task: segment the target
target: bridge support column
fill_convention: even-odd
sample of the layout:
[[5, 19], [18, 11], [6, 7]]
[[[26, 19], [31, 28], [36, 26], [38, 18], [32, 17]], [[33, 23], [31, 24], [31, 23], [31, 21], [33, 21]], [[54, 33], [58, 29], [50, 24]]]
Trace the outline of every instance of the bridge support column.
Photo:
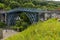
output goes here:
[[34, 22], [38, 22], [38, 13], [35, 13], [34, 16]]
[[38, 21], [40, 21], [40, 17], [41, 13], [38, 13]]
[[0, 21], [3, 22], [4, 22], [4, 18], [5, 19], [3, 14], [0, 14]]
[[14, 14], [9, 14], [11, 13], [7, 14], [7, 20], [5, 18], [5, 21], [7, 21], [7, 24], [9, 26], [13, 25], [15, 20], [14, 19]]
[[45, 16], [44, 20], [47, 20], [48, 18], [48, 13], [44, 13], [45, 15], [43, 16]]
[[5, 24], [7, 24], [7, 13], [5, 13]]

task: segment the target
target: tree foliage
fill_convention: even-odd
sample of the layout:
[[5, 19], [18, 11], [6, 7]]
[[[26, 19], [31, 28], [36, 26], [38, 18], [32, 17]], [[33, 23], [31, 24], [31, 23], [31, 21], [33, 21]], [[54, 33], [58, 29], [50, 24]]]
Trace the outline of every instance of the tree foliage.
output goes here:
[[4, 9], [5, 7], [6, 6], [2, 3], [0, 3], [0, 9]]
[[0, 28], [5, 28], [6, 26], [6, 24], [4, 22], [0, 22]]
[[[12, 10], [12, 8], [24, 7], [28, 8], [26, 7], [31, 8], [41, 8], [41, 10], [44, 5], [47, 9], [54, 8], [55, 9], [59, 7], [60, 7], [60, 2], [55, 2], [49, 1], [51, 2], [47, 1], [35, 0], [0, 0], [0, 5], [6, 5], [1, 7], [5, 8], [4, 9], [8, 8], [9, 6]], [[45, 9], [45, 8], [44, 7], [44, 9]], [[8, 10], [9, 9], [7, 9], [7, 10]]]

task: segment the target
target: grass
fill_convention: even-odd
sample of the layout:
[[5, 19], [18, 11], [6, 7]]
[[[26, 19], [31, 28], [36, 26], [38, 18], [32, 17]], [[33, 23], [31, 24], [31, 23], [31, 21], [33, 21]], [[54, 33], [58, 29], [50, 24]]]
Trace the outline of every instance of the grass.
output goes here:
[[48, 20], [43, 22], [39, 22], [36, 24], [31, 25], [30, 27], [22, 32], [12, 36], [7, 38], [6, 40], [60, 40], [60, 22], [55, 19], [50, 19]]

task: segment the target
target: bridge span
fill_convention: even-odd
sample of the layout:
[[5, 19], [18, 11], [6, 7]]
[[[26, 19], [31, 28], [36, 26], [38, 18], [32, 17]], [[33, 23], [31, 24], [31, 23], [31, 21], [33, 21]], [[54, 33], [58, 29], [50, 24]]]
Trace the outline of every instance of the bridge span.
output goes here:
[[13, 25], [15, 23], [16, 19], [21, 12], [26, 12], [26, 15], [29, 19], [31, 23], [35, 23], [39, 21], [39, 20], [43, 21], [49, 19], [49, 18], [58, 17], [56, 16], [60, 14], [60, 11], [55, 11], [57, 10], [53, 11], [43, 10], [32, 8], [17, 8], [7, 11], [0, 11], [0, 21], [2, 21], [6, 23], [8, 25]]

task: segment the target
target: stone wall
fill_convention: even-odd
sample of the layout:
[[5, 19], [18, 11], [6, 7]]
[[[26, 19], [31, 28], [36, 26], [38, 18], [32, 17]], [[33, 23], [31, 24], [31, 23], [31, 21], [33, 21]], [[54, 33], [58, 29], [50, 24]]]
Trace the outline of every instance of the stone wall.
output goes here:
[[60, 19], [60, 13], [41, 13], [39, 16], [39, 20], [43, 21], [46, 20], [50, 19], [51, 18], [56, 18]]

